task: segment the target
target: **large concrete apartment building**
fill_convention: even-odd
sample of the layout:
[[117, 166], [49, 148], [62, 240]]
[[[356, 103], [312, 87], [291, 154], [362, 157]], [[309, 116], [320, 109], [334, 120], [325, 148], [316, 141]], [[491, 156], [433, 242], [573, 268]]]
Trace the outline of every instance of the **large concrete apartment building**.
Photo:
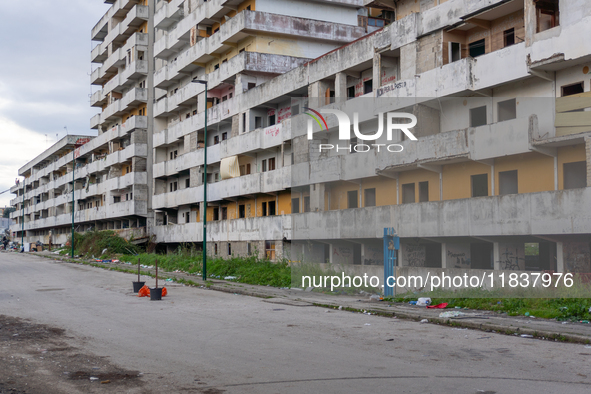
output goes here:
[[[99, 135], [81, 148], [88, 159], [101, 147], [119, 154], [104, 176], [120, 180], [133, 173], [128, 182], [90, 196], [82, 188], [76, 204], [102, 198], [114, 215], [97, 220], [96, 228], [144, 227], [164, 249], [202, 241], [202, 216], [207, 214], [209, 254], [223, 256], [254, 253], [269, 256], [378, 269], [383, 260], [381, 238], [385, 227], [394, 227], [401, 239], [401, 266], [477, 269], [547, 270], [591, 272], [591, 209], [591, 48], [585, 38], [591, 31], [591, 3], [571, 0], [246, 0], [198, 0], [144, 1], [116, 0], [92, 31], [92, 40], [101, 42], [92, 50], [91, 61], [102, 64], [92, 74], [91, 83], [100, 86], [91, 101], [103, 111], [90, 121]], [[373, 139], [380, 115], [391, 111], [416, 115], [415, 142], [399, 131]], [[324, 112], [325, 125], [312, 120], [313, 111], [359, 112], [359, 125], [351, 140], [339, 140], [337, 117]], [[32, 211], [27, 236], [50, 229], [35, 225], [37, 214]], [[204, 179], [208, 184], [208, 210], [202, 212]], [[405, 150], [396, 154], [378, 146], [396, 143]], [[134, 211], [115, 210], [125, 197]], [[208, 146], [207, 174], [203, 175], [204, 143]], [[195, 79], [208, 81], [207, 102], [203, 84], [190, 82]], [[27, 189], [26, 200], [40, 193]], [[207, 140], [203, 136], [207, 111]], [[94, 225], [88, 219], [81, 230]]]

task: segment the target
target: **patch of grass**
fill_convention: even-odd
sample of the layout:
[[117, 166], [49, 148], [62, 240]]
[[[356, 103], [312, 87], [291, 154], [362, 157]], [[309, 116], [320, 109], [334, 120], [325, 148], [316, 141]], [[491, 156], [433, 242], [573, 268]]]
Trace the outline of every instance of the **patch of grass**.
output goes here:
[[[591, 316], [589, 309], [591, 306], [591, 299], [587, 298], [450, 298], [432, 298], [432, 304], [434, 305], [445, 302], [449, 303], [448, 308], [459, 307], [480, 310], [488, 310], [500, 312], [504, 312], [512, 316], [523, 315], [528, 314], [539, 318], [556, 319], [560, 321], [570, 320], [572, 321], [585, 320], [589, 320]], [[416, 301], [418, 297], [399, 296], [399, 297], [389, 297], [384, 300], [394, 302], [401, 302]]]
[[[102, 231], [89, 231], [83, 234], [78, 233], [74, 233], [74, 241], [75, 255], [90, 256], [94, 256], [98, 258], [105, 258], [115, 254], [136, 254], [140, 252], [140, 248], [121, 237], [113, 231], [108, 230]], [[67, 254], [68, 247], [59, 252]], [[67, 244], [71, 244], [71, 236]]]

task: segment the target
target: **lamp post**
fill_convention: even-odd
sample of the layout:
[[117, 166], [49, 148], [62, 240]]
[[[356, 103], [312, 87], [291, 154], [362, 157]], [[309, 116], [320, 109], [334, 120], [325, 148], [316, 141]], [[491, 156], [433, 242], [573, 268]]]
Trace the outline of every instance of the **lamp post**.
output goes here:
[[72, 166], [73, 165], [72, 171], [73, 175], [72, 180], [73, 180], [72, 185], [72, 218], [71, 239], [71, 257], [74, 258], [74, 221], [75, 199], [75, 154], [76, 148], [75, 145], [72, 152], [73, 156]]
[[203, 248], [203, 253], [202, 262], [203, 260], [202, 279], [205, 281], [207, 277], [207, 266], [206, 262], [207, 258], [206, 243], [206, 236], [207, 214], [207, 109], [207, 102], [208, 84], [206, 80], [200, 80], [194, 79], [190, 82], [204, 84], [205, 86], [205, 111], [204, 134], [204, 163], [203, 178], [204, 176], [203, 185], [203, 243], [202, 250]]
[[26, 187], [25, 180], [26, 182], [26, 177], [24, 177], [23, 180], [23, 195], [22, 204], [21, 231], [21, 251], [24, 252], [24, 213], [25, 197]]

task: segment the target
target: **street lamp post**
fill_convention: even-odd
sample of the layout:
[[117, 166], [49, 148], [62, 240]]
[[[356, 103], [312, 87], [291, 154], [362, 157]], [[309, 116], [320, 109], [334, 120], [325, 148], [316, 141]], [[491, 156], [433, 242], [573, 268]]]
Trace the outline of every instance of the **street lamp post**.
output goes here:
[[73, 156], [72, 166], [73, 165], [72, 171], [73, 175], [72, 180], [73, 180], [72, 185], [72, 218], [71, 239], [71, 257], [74, 258], [74, 231], [75, 233], [74, 225], [74, 221], [75, 199], [75, 194], [74, 196], [75, 190], [75, 155], [76, 147], [74, 147], [72, 152]]
[[23, 180], [23, 195], [22, 204], [21, 231], [21, 252], [24, 252], [24, 207], [25, 203], [26, 181], [26, 177], [24, 177]]
[[204, 134], [204, 163], [203, 178], [204, 176], [203, 185], [203, 244], [202, 248], [203, 250], [203, 254], [202, 261], [203, 259], [202, 279], [205, 281], [207, 277], [207, 266], [206, 259], [207, 261], [206, 240], [207, 212], [207, 109], [207, 102], [208, 84], [206, 80], [200, 80], [194, 79], [190, 82], [204, 84], [205, 86], [205, 111]]

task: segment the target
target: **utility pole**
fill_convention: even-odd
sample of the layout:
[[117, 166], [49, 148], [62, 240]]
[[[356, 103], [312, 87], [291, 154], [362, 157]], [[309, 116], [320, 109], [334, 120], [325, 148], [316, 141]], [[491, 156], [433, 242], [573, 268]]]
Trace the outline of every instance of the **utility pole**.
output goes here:
[[26, 181], [26, 177], [24, 177], [23, 182], [23, 192], [22, 207], [21, 228], [22, 226], [21, 233], [21, 248], [22, 246], [21, 252], [24, 252], [24, 207], [25, 203]]
[[73, 158], [72, 165], [73, 165], [72, 172], [73, 173], [72, 180], [73, 180], [72, 185], [72, 218], [71, 239], [71, 257], [74, 258], [74, 219], [75, 199], [75, 195], [74, 197], [75, 189], [75, 155], [76, 147], [74, 146], [72, 153], [73, 154]]

